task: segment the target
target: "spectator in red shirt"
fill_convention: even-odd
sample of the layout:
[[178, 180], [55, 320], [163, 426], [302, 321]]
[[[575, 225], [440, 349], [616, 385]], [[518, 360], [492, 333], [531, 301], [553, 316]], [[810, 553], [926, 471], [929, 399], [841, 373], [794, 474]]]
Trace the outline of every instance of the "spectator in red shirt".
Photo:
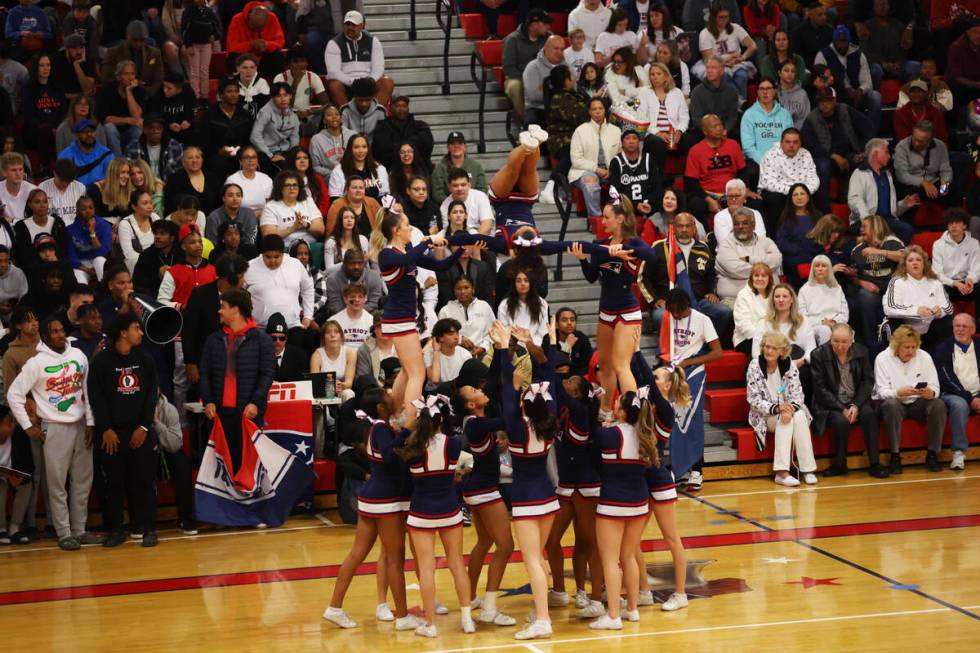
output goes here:
[[[742, 151], [737, 142], [727, 137], [726, 129], [720, 118], [714, 114], [707, 114], [700, 123], [705, 138], [690, 149], [687, 159], [685, 171], [685, 188], [688, 198], [688, 208], [702, 223], [706, 223], [708, 213], [715, 213], [721, 209], [724, 201], [726, 183], [737, 176], [746, 166]], [[756, 200], [760, 199], [756, 193], [749, 192], [748, 196]]]
[[232, 18], [227, 31], [227, 40], [229, 75], [234, 73], [234, 63], [239, 55], [249, 52], [259, 59], [259, 76], [270, 79], [285, 69], [285, 60], [281, 51], [285, 44], [284, 32], [276, 15], [270, 11], [264, 3], [257, 1], [247, 3], [242, 11]]
[[976, 97], [980, 92], [980, 20], [975, 20], [963, 35], [950, 45], [947, 56], [946, 79], [954, 93], [954, 102], [957, 107], [962, 106]]
[[894, 134], [896, 143], [911, 135], [912, 130], [915, 124], [923, 120], [929, 120], [933, 125], [933, 135], [948, 145], [948, 139], [944, 113], [940, 107], [930, 101], [928, 84], [919, 78], [909, 83], [907, 92], [910, 101], [895, 111], [894, 120]]

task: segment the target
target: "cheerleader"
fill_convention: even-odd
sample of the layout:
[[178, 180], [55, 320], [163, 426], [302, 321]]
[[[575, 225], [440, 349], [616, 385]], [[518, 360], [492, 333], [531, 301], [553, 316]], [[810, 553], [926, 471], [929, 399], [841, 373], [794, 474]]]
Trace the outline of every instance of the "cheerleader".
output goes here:
[[[499, 349], [494, 352], [485, 387], [481, 389], [468, 385], [458, 388], [454, 400], [456, 414], [463, 415], [462, 432], [473, 458], [472, 470], [463, 480], [463, 498], [470, 511], [472, 522], [478, 538], [470, 554], [468, 571], [471, 589], [471, 607], [480, 608], [480, 622], [502, 626], [513, 626], [517, 621], [496, 609], [496, 599], [502, 577], [514, 548], [508, 511], [499, 490], [500, 464], [496, 432], [505, 430], [504, 419], [487, 417], [486, 410], [499, 384], [500, 359], [505, 353]], [[491, 545], [496, 547], [488, 570], [486, 591], [482, 600], [475, 598], [484, 561]]]
[[416, 635], [433, 638], [439, 634], [433, 620], [436, 613], [435, 564], [435, 537], [438, 532], [442, 542], [461, 608], [461, 622], [463, 633], [474, 633], [475, 629], [469, 604], [470, 587], [462, 552], [462, 512], [455, 486], [455, 471], [462, 445], [458, 438], [448, 436], [441, 431], [442, 425], [449, 420], [449, 399], [444, 395], [431, 395], [424, 401], [415, 398], [413, 405], [417, 412], [414, 422], [414, 430], [410, 435], [403, 431], [398, 441], [397, 453], [408, 465], [413, 481], [413, 488], [407, 523], [416, 560], [425, 622], [415, 628]]
[[[607, 613], [589, 624], [589, 628], [601, 630], [622, 630], [622, 617], [634, 622], [639, 621], [638, 601], [639, 571], [635, 555], [649, 514], [649, 497], [644, 468], [660, 465], [654, 434], [654, 405], [648, 400], [649, 386], [637, 390], [624, 392], [619, 399], [614, 415], [615, 421], [611, 427], [600, 427], [596, 433], [596, 442], [601, 452], [602, 463], [600, 473], [602, 485], [596, 513], [596, 532], [607, 595]], [[621, 613], [620, 594], [625, 584], [626, 610]]]
[[358, 518], [353, 546], [341, 565], [330, 603], [322, 617], [342, 628], [355, 628], [357, 625], [342, 608], [344, 598], [357, 568], [364, 560], [380, 535], [385, 566], [378, 572], [385, 575], [390, 586], [395, 605], [395, 628], [400, 631], [416, 629], [424, 624], [420, 619], [407, 613], [404, 569], [405, 557], [405, 515], [409, 509], [410, 491], [410, 480], [407, 469], [395, 452], [396, 434], [388, 421], [398, 406], [381, 388], [371, 387], [361, 395], [359, 417], [371, 421], [365, 445], [370, 467], [370, 476], [358, 493]]
[[628, 199], [618, 197], [603, 209], [602, 226], [610, 238], [597, 242], [600, 247], [587, 248], [581, 243], [572, 243], [570, 252], [580, 261], [586, 279], [591, 283], [601, 280], [599, 323], [596, 336], [599, 381], [605, 391], [601, 398], [599, 418], [604, 421], [610, 420], [613, 394], [617, 389], [623, 393], [636, 391], [637, 385], [629, 364], [642, 323], [640, 305], [632, 289], [640, 270], [640, 259], [651, 260], [655, 252], [636, 235], [636, 225], [632, 206]]
[[[543, 550], [559, 507], [547, 469], [548, 452], [558, 431], [555, 402], [549, 392], [550, 381], [533, 382], [520, 399], [513, 383], [513, 365], [508, 350], [511, 330], [496, 321], [491, 331], [496, 348], [503, 351], [501, 363], [501, 390], [502, 412], [508, 439], [508, 448], [512, 457], [513, 475], [511, 491], [514, 528], [531, 585], [535, 612], [533, 622], [515, 634], [517, 640], [551, 637], [552, 629], [548, 608], [548, 582]], [[554, 376], [552, 369], [546, 371], [546, 376]]]
[[[598, 396], [602, 391], [593, 389], [592, 384], [582, 376], [574, 375], [554, 385], [559, 417], [559, 431], [555, 440], [556, 462], [559, 483], [556, 490], [561, 507], [549, 537], [547, 548], [554, 589], [549, 595], [550, 603], [567, 603], [564, 587], [564, 561], [561, 540], [569, 525], [573, 526], [575, 541], [573, 556], [573, 569], [576, 586], [575, 604], [579, 618], [595, 618], [604, 614], [601, 597], [603, 584], [602, 569], [596, 544], [595, 515], [601, 484], [599, 476], [597, 454], [591, 437], [597, 423]], [[591, 571], [591, 599], [585, 590], [586, 568]], [[548, 347], [549, 364], [553, 366], [558, 349], [553, 345]], [[557, 342], [555, 322], [552, 318], [549, 329], [550, 342]]]
[[[436, 271], [448, 269], [461, 256], [462, 248], [440, 260], [428, 255], [428, 248], [444, 246], [447, 240], [439, 235], [424, 235], [418, 245], [411, 246], [412, 227], [407, 216], [401, 213], [387, 212], [381, 222], [381, 233], [388, 245], [380, 250], [378, 261], [381, 275], [389, 291], [382, 314], [382, 333], [393, 340], [397, 356], [403, 365], [395, 381], [392, 391], [394, 397], [408, 415], [413, 411], [412, 402], [421, 397], [426, 375], [417, 321], [418, 314], [416, 277], [418, 267]], [[449, 242], [456, 244], [455, 235]]]

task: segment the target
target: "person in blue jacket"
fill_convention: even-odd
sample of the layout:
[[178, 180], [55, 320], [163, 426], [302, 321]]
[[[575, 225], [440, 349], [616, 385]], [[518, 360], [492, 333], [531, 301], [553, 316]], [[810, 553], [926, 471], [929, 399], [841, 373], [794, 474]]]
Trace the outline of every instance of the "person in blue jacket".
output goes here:
[[750, 187], [754, 188], [758, 184], [759, 166], [764, 156], [774, 145], [779, 143], [784, 130], [795, 126], [792, 114], [777, 101], [777, 83], [767, 78], [759, 82], [757, 100], [743, 114], [740, 125], [740, 134], [741, 144], [747, 167], [746, 173]]
[[76, 203], [76, 219], [67, 229], [68, 239], [68, 257], [78, 282], [82, 284], [87, 284], [94, 280], [102, 282], [104, 268], [112, 247], [112, 225], [102, 218], [97, 216], [93, 200], [87, 196], [81, 196]]
[[5, 27], [5, 39], [14, 46], [13, 58], [23, 62], [30, 53], [48, 49], [53, 39], [53, 32], [51, 23], [43, 10], [32, 5], [32, 0], [19, 0], [19, 5], [12, 8], [8, 11]]

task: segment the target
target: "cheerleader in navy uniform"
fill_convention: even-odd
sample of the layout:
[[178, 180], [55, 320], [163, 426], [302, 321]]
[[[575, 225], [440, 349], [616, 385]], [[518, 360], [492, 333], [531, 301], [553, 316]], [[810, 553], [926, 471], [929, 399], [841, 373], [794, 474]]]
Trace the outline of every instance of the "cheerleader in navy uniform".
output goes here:
[[[513, 478], [511, 489], [514, 528], [531, 585], [535, 614], [534, 621], [514, 635], [519, 640], [551, 637], [552, 629], [548, 608], [548, 575], [544, 555], [544, 548], [559, 506], [547, 469], [548, 452], [558, 431], [555, 402], [549, 392], [550, 382], [535, 378], [521, 398], [515, 389], [512, 359], [508, 349], [512, 331], [496, 321], [491, 330], [491, 336], [497, 349], [502, 350], [500, 390], [503, 416], [508, 440], [508, 448], [512, 458]], [[553, 370], [549, 370], [545, 375], [553, 377]]]
[[[640, 571], [634, 553], [639, 544], [649, 511], [649, 493], [645, 473], [647, 467], [660, 464], [654, 434], [654, 406], [647, 398], [650, 388], [645, 386], [637, 391], [624, 392], [620, 398], [614, 415], [615, 423], [610, 427], [600, 427], [596, 433], [597, 444], [601, 450], [602, 464], [600, 473], [602, 484], [597, 511], [596, 529], [598, 547], [603, 569], [607, 595], [607, 613], [588, 625], [594, 629], [622, 630], [622, 615], [630, 621], [640, 621], [637, 607]], [[624, 584], [627, 601], [626, 609], [621, 616], [620, 594]]]
[[537, 166], [540, 155], [540, 145], [547, 141], [549, 135], [537, 125], [530, 125], [527, 131], [521, 132], [518, 145], [509, 153], [506, 161], [490, 181], [488, 194], [495, 213], [498, 237], [502, 235], [508, 247], [518, 231], [525, 227], [532, 227], [534, 236], [538, 234], [531, 207], [538, 201], [539, 189], [539, 180]]
[[435, 535], [439, 533], [461, 608], [461, 625], [465, 633], [475, 633], [475, 625], [471, 617], [470, 588], [462, 551], [462, 519], [461, 505], [456, 491], [454, 475], [461, 448], [461, 441], [442, 432], [442, 426], [449, 423], [449, 399], [444, 395], [431, 395], [424, 401], [415, 398], [412, 405], [418, 415], [414, 418], [414, 430], [408, 435], [403, 432], [399, 439], [398, 455], [407, 462], [413, 481], [413, 487], [407, 524], [413, 545], [417, 567], [425, 621], [414, 630], [417, 636], [436, 637], [438, 632], [434, 622], [436, 611], [435, 567]]
[[342, 608], [344, 598], [357, 568], [365, 560], [380, 535], [386, 567], [378, 572], [386, 575], [395, 603], [395, 630], [413, 630], [424, 624], [421, 620], [407, 612], [404, 569], [405, 557], [405, 516], [409, 508], [411, 481], [407, 468], [395, 451], [397, 433], [387, 421], [398, 407], [380, 387], [367, 388], [360, 399], [359, 417], [369, 420], [371, 424], [366, 440], [365, 447], [371, 474], [358, 493], [358, 517], [354, 545], [341, 565], [330, 603], [322, 617], [342, 628], [353, 628], [357, 625]]
[[[496, 609], [496, 599], [502, 577], [514, 548], [510, 527], [510, 515], [499, 490], [500, 472], [497, 432], [506, 430], [503, 419], [485, 416], [487, 407], [492, 402], [499, 384], [500, 359], [504, 355], [500, 349], [494, 353], [484, 389], [468, 385], [459, 387], [453, 399], [457, 414], [463, 415], [462, 432], [473, 458], [473, 469], [463, 480], [463, 495], [478, 537], [470, 554], [468, 570], [471, 588], [471, 607], [480, 607], [480, 622], [502, 626], [513, 626], [517, 621]], [[486, 592], [482, 600], [476, 600], [476, 593], [485, 558], [492, 544], [495, 548], [487, 574]]]
[[[677, 530], [675, 505], [677, 498], [676, 485], [673, 473], [662, 461], [664, 451], [669, 441], [675, 418], [675, 409], [684, 410], [691, 404], [691, 395], [684, 371], [679, 367], [661, 367], [652, 373], [645, 358], [638, 350], [634, 356], [634, 367], [638, 369], [637, 376], [639, 383], [650, 386], [649, 397], [654, 406], [654, 427], [660, 464], [651, 465], [645, 472], [650, 494], [650, 504], [659, 528], [671, 552], [674, 568], [675, 590], [661, 606], [663, 611], [672, 611], [686, 607], [688, 603], [685, 588], [687, 570], [685, 549]], [[639, 545], [636, 551], [637, 563], [641, 572], [638, 605], [653, 605], [654, 601], [646, 573], [642, 573], [645, 568], [645, 558]]]
[[636, 235], [636, 221], [629, 199], [617, 197], [603, 209], [602, 226], [611, 237], [596, 243], [607, 247], [587, 248], [578, 243], [572, 245], [570, 251], [581, 263], [586, 279], [592, 283], [601, 280], [599, 308], [599, 323], [596, 336], [599, 381], [605, 392], [600, 401], [600, 420], [610, 420], [613, 395], [617, 389], [623, 393], [636, 391], [637, 384], [630, 367], [631, 356], [642, 324], [640, 304], [632, 289], [640, 270], [641, 260], [651, 260], [656, 252]]
[[[438, 271], [448, 269], [461, 256], [462, 248], [441, 260], [428, 255], [429, 248], [446, 245], [446, 239], [437, 235], [424, 236], [419, 244], [411, 246], [412, 227], [407, 216], [401, 213], [387, 212], [381, 222], [381, 232], [388, 245], [379, 252], [378, 262], [382, 278], [386, 284], [388, 293], [383, 310], [381, 329], [384, 335], [393, 340], [397, 356], [402, 363], [402, 367], [395, 381], [392, 392], [397, 402], [401, 404], [407, 413], [412, 413], [412, 402], [421, 397], [426, 375], [417, 322], [418, 310], [417, 296], [418, 286], [416, 281], [417, 267]], [[457, 244], [457, 240], [449, 239], [453, 244]]]

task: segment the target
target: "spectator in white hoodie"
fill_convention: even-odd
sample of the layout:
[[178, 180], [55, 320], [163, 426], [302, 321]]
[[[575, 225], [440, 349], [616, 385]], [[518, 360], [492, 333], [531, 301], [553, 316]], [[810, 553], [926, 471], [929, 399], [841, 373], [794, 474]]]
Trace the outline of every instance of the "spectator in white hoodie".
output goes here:
[[599, 35], [606, 30], [612, 11], [599, 0], [581, 0], [580, 4], [570, 12], [567, 20], [569, 35], [575, 29], [581, 29], [585, 36], [585, 47], [594, 51], [596, 41]]
[[801, 288], [798, 297], [801, 312], [808, 320], [812, 326], [815, 338], [818, 346], [830, 341], [832, 327], [838, 323], [847, 323], [849, 318], [849, 308], [844, 294], [833, 273], [831, 260], [825, 255], [821, 254], [814, 257], [811, 263], [809, 279]]
[[947, 230], [933, 245], [933, 253], [932, 267], [952, 302], [965, 301], [973, 301], [977, 309], [976, 315], [980, 315], [980, 289], [975, 287], [980, 277], [980, 243], [969, 233], [968, 229], [971, 218], [967, 212], [960, 208], [952, 208], [945, 211]]
[[283, 239], [274, 233], [262, 237], [260, 244], [260, 255], [250, 261], [248, 270], [245, 275], [245, 287], [251, 295], [254, 307], [253, 316], [259, 326], [265, 327], [268, 317], [277, 312], [282, 314], [290, 331], [290, 338], [298, 345], [302, 345], [303, 336], [302, 329], [317, 329], [313, 318], [314, 283], [303, 264], [286, 254]]
[[774, 274], [767, 264], [759, 262], [752, 265], [749, 278], [744, 286], [739, 292], [736, 298], [733, 311], [734, 321], [734, 328], [733, 343], [736, 350], [750, 357], [752, 352], [753, 339], [758, 327], [766, 318], [768, 311], [768, 307], [774, 283]]
[[906, 324], [916, 331], [928, 350], [952, 335], [952, 305], [943, 285], [931, 267], [928, 256], [921, 246], [911, 245], [906, 250], [890, 282], [882, 300], [884, 314], [892, 323], [893, 330], [901, 324]]
[[920, 348], [921, 338], [911, 326], [903, 325], [894, 331], [888, 348], [876, 356], [874, 368], [875, 383], [872, 398], [881, 402], [880, 407], [881, 418], [888, 436], [891, 453], [889, 472], [893, 475], [902, 473], [900, 450], [901, 428], [903, 420], [910, 418], [926, 423], [928, 434], [927, 466], [939, 468], [934, 456], [941, 448], [947, 413], [945, 405], [939, 397], [940, 386], [937, 371], [932, 357]]
[[[48, 318], [41, 325], [42, 342], [37, 347], [37, 354], [27, 362], [7, 392], [8, 403], [15, 418], [28, 436], [43, 442], [45, 472], [48, 485], [50, 516], [57, 534], [59, 547], [64, 551], [78, 550], [82, 544], [101, 544], [104, 539], [85, 532], [89, 493], [93, 482], [92, 429], [94, 421], [87, 399], [86, 385], [89, 365], [86, 355], [81, 351], [68, 345], [65, 329], [58, 318]], [[38, 422], [32, 421], [26, 406], [28, 392], [33, 396]], [[65, 485], [70, 480], [70, 497]]]

